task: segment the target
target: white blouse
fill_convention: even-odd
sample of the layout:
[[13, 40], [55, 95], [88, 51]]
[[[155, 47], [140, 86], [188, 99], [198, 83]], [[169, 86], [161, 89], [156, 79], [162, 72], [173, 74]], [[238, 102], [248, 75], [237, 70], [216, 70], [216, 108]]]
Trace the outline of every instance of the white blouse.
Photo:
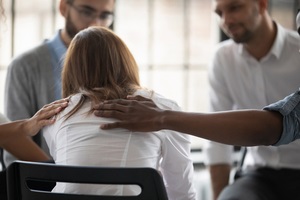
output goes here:
[[[195, 192], [193, 186], [193, 165], [190, 156], [190, 139], [187, 135], [172, 131], [166, 130], [155, 132], [143, 133], [133, 132], [123, 129], [103, 130], [99, 128], [100, 124], [117, 121], [113, 119], [97, 117], [92, 114], [87, 114], [91, 107], [91, 102], [87, 101], [73, 116], [66, 120], [63, 116], [69, 112], [79, 101], [81, 94], [75, 94], [71, 99], [68, 107], [61, 113], [57, 117], [57, 121], [52, 125], [44, 128], [43, 133], [50, 150], [50, 152], [56, 164], [88, 166], [117, 167], [150, 167], [159, 170], [163, 177], [166, 187], [169, 199], [178, 199], [187, 200], [196, 198]], [[138, 189], [134, 187], [89, 185], [58, 183], [54, 189], [55, 192], [96, 194], [123, 195], [138, 194]], [[150, 98], [160, 107], [164, 109], [179, 110], [178, 105], [174, 102], [163, 97], [155, 93], [145, 90], [139, 90], [134, 94]]]

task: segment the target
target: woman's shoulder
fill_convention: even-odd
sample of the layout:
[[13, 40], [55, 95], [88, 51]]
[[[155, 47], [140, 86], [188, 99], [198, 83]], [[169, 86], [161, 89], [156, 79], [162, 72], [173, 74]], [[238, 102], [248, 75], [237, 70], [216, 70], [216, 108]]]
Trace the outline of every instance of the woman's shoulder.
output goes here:
[[135, 96], [139, 95], [144, 97], [147, 98], [152, 99], [154, 102], [159, 108], [173, 110], [181, 110], [181, 109], [177, 103], [177, 102], [171, 99], [167, 98], [160, 94], [155, 92], [155, 91], [147, 89], [139, 89], [141, 90], [137, 90], [134, 94]]

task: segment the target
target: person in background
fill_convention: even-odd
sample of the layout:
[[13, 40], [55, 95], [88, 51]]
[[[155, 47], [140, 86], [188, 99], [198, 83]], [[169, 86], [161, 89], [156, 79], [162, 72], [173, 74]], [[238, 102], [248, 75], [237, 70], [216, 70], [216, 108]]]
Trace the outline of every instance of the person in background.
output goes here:
[[[73, 37], [81, 30], [90, 26], [95, 25], [109, 27], [113, 21], [115, 0], [60, 0], [59, 6], [59, 10], [65, 21], [64, 27], [56, 32], [52, 39], [46, 40], [40, 45], [14, 58], [8, 69], [5, 88], [5, 115], [11, 120], [18, 120], [32, 117], [42, 106], [61, 98], [61, 73], [63, 61], [63, 57]], [[34, 139], [44, 151], [48, 153], [48, 147], [39, 133]], [[7, 165], [11, 163], [15, 158], [4, 152], [4, 160]]]
[[[268, 12], [268, 0], [214, 0], [214, 9], [219, 18], [220, 27], [230, 39], [219, 44], [214, 55], [209, 71], [210, 95], [210, 108], [211, 112], [245, 109], [259, 109], [281, 99], [297, 90], [300, 85], [300, 70], [299, 66], [300, 60], [299, 52], [298, 35], [296, 31], [287, 30], [273, 20]], [[233, 146], [208, 141], [204, 149], [207, 158], [206, 164], [209, 168], [214, 198], [219, 200], [236, 199], [242, 200], [285, 199], [288, 192], [293, 198], [300, 197], [297, 190], [290, 189], [288, 182], [300, 187], [300, 158], [297, 152], [300, 148], [300, 141], [296, 141], [291, 144], [277, 147], [265, 146], [259, 146], [247, 148], [247, 152], [243, 166], [239, 174], [240, 178], [229, 184], [230, 173], [233, 165]]]
[[[57, 116], [56, 123], [45, 128], [43, 132], [51, 154], [56, 164], [87, 166], [124, 167], [150, 167], [160, 171], [163, 177], [169, 199], [186, 200], [196, 200], [196, 195], [193, 186], [193, 165], [190, 155], [190, 140], [189, 136], [172, 131], [149, 132], [148, 134], [140, 134], [122, 129], [107, 131], [99, 129], [99, 123], [115, 122], [116, 120], [97, 117], [93, 115], [93, 105], [100, 101], [123, 98], [129, 95], [141, 95], [152, 99], [161, 109], [176, 110], [180, 109], [174, 101], [165, 98], [151, 90], [145, 89], [140, 86], [139, 79], [138, 67], [134, 58], [126, 45], [118, 36], [108, 29], [100, 26], [88, 28], [79, 32], [72, 41], [67, 51], [62, 73], [62, 89], [63, 97], [70, 98], [69, 106]], [[139, 192], [136, 187], [128, 186], [107, 186], [58, 183], [53, 191], [56, 192], [119, 195], [135, 195]]]

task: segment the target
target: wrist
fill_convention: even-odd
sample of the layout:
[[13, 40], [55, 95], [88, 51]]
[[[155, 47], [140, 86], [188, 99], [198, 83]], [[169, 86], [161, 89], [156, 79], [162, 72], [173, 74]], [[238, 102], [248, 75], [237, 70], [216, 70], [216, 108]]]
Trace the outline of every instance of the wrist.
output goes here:
[[158, 127], [160, 130], [165, 129], [170, 129], [170, 118], [172, 111], [168, 110], [165, 110], [161, 111], [161, 112], [158, 122]]
[[19, 128], [19, 129], [22, 134], [27, 136], [28, 134], [29, 136], [30, 128], [30, 121], [28, 119], [20, 121]]

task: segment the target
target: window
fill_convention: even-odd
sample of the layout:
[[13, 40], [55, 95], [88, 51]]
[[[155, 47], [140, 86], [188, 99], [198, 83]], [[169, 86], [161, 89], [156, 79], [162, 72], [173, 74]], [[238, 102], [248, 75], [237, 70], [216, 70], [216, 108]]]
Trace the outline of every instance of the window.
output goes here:
[[[207, 111], [208, 98], [207, 91], [207, 67], [215, 44], [218, 40], [218, 29], [214, 20], [211, 0], [128, 0], [124, 1], [118, 1], [118, 5], [116, 9], [116, 18], [114, 26], [114, 31], [122, 37], [133, 53], [140, 67], [140, 73], [142, 86], [148, 87], [165, 96], [174, 100], [186, 111]], [[197, 146], [201, 145], [201, 140], [195, 137], [193, 145]]]

